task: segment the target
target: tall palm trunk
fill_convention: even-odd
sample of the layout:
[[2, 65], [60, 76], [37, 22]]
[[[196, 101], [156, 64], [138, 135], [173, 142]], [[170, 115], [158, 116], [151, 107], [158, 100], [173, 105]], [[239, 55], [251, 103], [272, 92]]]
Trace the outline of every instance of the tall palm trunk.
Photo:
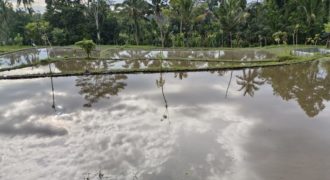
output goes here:
[[181, 15], [180, 22], [180, 35], [182, 33], [183, 23], [183, 17]]
[[297, 45], [295, 44], [296, 38], [296, 33], [293, 33], [292, 37], [293, 39], [292, 38], [293, 45]]
[[94, 14], [96, 26], [97, 34], [97, 40], [99, 44], [101, 40], [99, 25], [99, 16], [98, 18], [99, 14], [99, 0], [97, 0], [96, 6]]
[[229, 37], [230, 43], [230, 47], [233, 48], [232, 39], [232, 32], [229, 32]]
[[160, 28], [161, 40], [162, 48], [164, 48], [164, 33], [162, 29], [163, 28]]
[[154, 14], [155, 12], [156, 22], [159, 28], [161, 41], [162, 48], [164, 48], [165, 34], [165, 32], [164, 27], [166, 23], [165, 16], [164, 18], [160, 12], [160, 9], [159, 4], [156, 4]]
[[298, 44], [298, 37], [299, 31], [298, 29], [295, 33], [295, 39], [294, 40], [297, 47]]
[[139, 45], [139, 26], [138, 21], [135, 15], [134, 20], [134, 28], [135, 28], [134, 32], [136, 44]]

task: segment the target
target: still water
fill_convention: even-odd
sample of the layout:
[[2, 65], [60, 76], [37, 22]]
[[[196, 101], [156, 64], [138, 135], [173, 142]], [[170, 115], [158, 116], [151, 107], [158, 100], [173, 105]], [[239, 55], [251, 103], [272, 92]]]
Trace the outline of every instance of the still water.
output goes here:
[[0, 180], [26, 179], [30, 180], [41, 179], [53, 180], [64, 179], [82, 180], [88, 178], [97, 179], [101, 172], [103, 179], [130, 180], [249, 180], [277, 180], [281, 179], [322, 180], [330, 178], [330, 101], [330, 62], [316, 61], [312, 63], [272, 68], [190, 73], [183, 73], [87, 76], [22, 80], [0, 80]]
[[[16, 67], [22, 65], [31, 65], [49, 58], [56, 58], [71, 57], [82, 58], [86, 57], [86, 55], [84, 51], [79, 49], [71, 48], [65, 48], [62, 47], [58, 48], [33, 48], [19, 51], [2, 55], [0, 55], [0, 70], [2, 69]], [[94, 56], [99, 56], [99, 52], [97, 51], [93, 51], [92, 54]]]
[[138, 58], [142, 59], [165, 58], [169, 59], [174, 58], [196, 59], [197, 58], [210, 59], [233, 60], [247, 61], [273, 59], [277, 57], [273, 54], [263, 50], [199, 50], [201, 51], [195, 50], [171, 50], [173, 49], [165, 50], [136, 50], [132, 49], [132, 50], [109, 49], [101, 53], [101, 57], [107, 58], [118, 59], [125, 59]]
[[[92, 52], [92, 57], [100, 57], [107, 60], [101, 60], [88, 62], [90, 65], [103, 63], [111, 67], [120, 67], [123, 65], [128, 64], [136, 66], [140, 63], [139, 67], [148, 65], [147, 59], [148, 60], [164, 58], [169, 59], [178, 59], [182, 58], [195, 59], [201, 59], [232, 60], [245, 62], [246, 61], [251, 61], [274, 60], [276, 56], [266, 51], [258, 50], [241, 50], [237, 51], [229, 50], [219, 50], [199, 51], [177, 50], [130, 50], [110, 49], [101, 52], [96, 50]], [[0, 70], [15, 67], [22, 65], [32, 65], [49, 58], [61, 58], [65, 57], [76, 58], [84, 58], [87, 56], [81, 49], [57, 47], [55, 48], [41, 48], [29, 49], [11, 53], [0, 55]], [[72, 64], [81, 64], [80, 67], [88, 63], [78, 60], [75, 61], [67, 61], [57, 62], [56, 64], [61, 67], [66, 66], [76, 66]], [[139, 61], [134, 61], [131, 59], [139, 59]], [[121, 60], [115, 62], [112, 60]], [[28, 70], [32, 68], [24, 68]]]
[[48, 64], [49, 65], [41, 65], [29, 67], [22, 68], [8, 71], [4, 71], [0, 72], [0, 76], [22, 75], [31, 74], [43, 74], [51, 72], [54, 73], [62, 73], [83, 72], [87, 71], [92, 72], [99, 71], [105, 72], [115, 70], [124, 70], [128, 71], [137, 70], [156, 69], [161, 70], [161, 68], [194, 68], [192, 69], [224, 67], [226, 65], [239, 65], [242, 63], [219, 62], [215, 61], [185, 60], [152, 60], [144, 59], [142, 60], [76, 60], [60, 61]]

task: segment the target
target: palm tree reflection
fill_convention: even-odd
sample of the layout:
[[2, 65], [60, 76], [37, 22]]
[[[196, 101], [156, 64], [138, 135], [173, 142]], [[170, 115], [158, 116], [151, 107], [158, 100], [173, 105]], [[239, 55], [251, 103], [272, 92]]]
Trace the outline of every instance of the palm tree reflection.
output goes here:
[[160, 73], [160, 78], [156, 80], [156, 84], [158, 88], [161, 88], [161, 91], [165, 105], [165, 110], [161, 118], [161, 121], [168, 120], [170, 124], [169, 115], [168, 108], [168, 104], [164, 91], [165, 79], [163, 77], [163, 73]]
[[241, 76], [235, 76], [238, 78], [237, 83], [237, 84], [241, 86], [239, 90], [240, 91], [244, 90], [244, 91], [243, 95], [246, 96], [246, 94], [250, 95], [252, 98], [254, 95], [255, 91], [259, 90], [259, 86], [263, 85], [266, 82], [255, 79], [258, 78], [258, 71], [255, 69], [248, 69], [248, 71], [247, 72], [244, 68], [243, 73], [243, 75]]
[[229, 89], [232, 81], [233, 73], [235, 71], [231, 71], [229, 83], [228, 81], [228, 85], [226, 91], [225, 98], [229, 97], [228, 96]]
[[55, 99], [54, 86], [53, 81], [53, 77], [51, 76], [50, 78], [51, 82], [52, 96], [52, 106], [51, 106], [53, 110], [54, 108], [55, 113], [56, 111], [56, 106]]
[[[54, 86], [52, 74], [53, 73], [52, 71], [51, 64], [48, 64], [49, 70], [50, 76], [51, 74], [50, 78], [51, 82], [52, 96], [52, 110], [53, 108], [55, 113], [56, 111], [55, 96], [54, 90]], [[46, 49], [47, 53], [47, 57], [50, 58], [50, 54], [48, 48]]]

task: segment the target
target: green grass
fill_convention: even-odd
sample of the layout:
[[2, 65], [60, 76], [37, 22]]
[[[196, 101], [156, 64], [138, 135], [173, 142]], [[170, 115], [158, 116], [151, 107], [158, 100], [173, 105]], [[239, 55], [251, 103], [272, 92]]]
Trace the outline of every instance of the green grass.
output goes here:
[[[286, 56], [290, 55], [290, 52], [295, 49], [306, 48], [320, 47], [324, 47], [324, 46], [302, 45], [295, 46], [293, 45], [276, 45], [261, 47], [253, 47], [239, 48], [217, 47], [167, 47], [163, 48], [158, 46], [142, 45], [137, 46], [135, 45], [125, 45], [121, 46], [117, 45], [97, 45], [97, 49], [98, 49], [102, 51], [110, 49], [133, 49], [152, 50], [156, 49], [161, 50], [159, 49], [168, 50], [174, 50], [172, 49], [179, 50], [233, 50], [237, 51], [250, 50], [264, 50], [274, 54], [278, 56]], [[0, 54], [3, 53], [12, 52], [28, 48], [32, 48], [32, 46], [0, 46]], [[78, 48], [77, 46], [73, 45], [69, 45], [67, 46], [52, 46], [55, 47], [63, 47]], [[42, 47], [44, 46], [39, 46]]]
[[18, 46], [15, 45], [11, 46], [0, 46], [0, 54], [11, 52], [13, 52], [19, 50], [30, 48], [32, 48], [32, 46]]
[[313, 48], [325, 48], [324, 46], [320, 46], [306, 45], [296, 45], [298, 46], [292, 45], [282, 45], [278, 46], [277, 45], [273, 46], [267, 46], [260, 49], [262, 49], [274, 54], [278, 56], [289, 56], [291, 55], [291, 51], [296, 49]]

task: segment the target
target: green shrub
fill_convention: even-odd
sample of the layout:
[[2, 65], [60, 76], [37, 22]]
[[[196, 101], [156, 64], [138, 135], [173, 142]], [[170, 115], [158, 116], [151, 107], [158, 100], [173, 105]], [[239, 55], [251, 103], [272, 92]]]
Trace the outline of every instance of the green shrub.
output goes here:
[[51, 32], [53, 43], [56, 45], [63, 45], [65, 41], [65, 34], [63, 29], [58, 28], [54, 28], [52, 32]]
[[190, 39], [189, 40], [189, 45], [192, 47], [200, 47], [201, 45], [202, 37], [197, 33], [192, 33], [192, 35]]
[[39, 21], [35, 22], [31, 22], [29, 23], [25, 26], [26, 38], [29, 39], [33, 40], [34, 43], [38, 45], [39, 45], [43, 44], [46, 36], [48, 36], [46, 32], [49, 32], [50, 27], [49, 22], [45, 21]]
[[184, 41], [185, 39], [184, 34], [182, 33], [181, 33], [174, 35], [175, 34], [170, 34], [170, 38], [172, 42], [172, 46], [175, 47], [184, 47], [185, 45]]
[[23, 38], [19, 32], [15, 37], [14, 40], [15, 45], [19, 45], [19, 46], [23, 45]]
[[94, 40], [88, 40], [84, 39], [84, 40], [76, 42], [75, 45], [78, 46], [83, 49], [86, 53], [88, 58], [89, 58], [92, 51], [93, 50], [96, 48], [96, 44], [92, 41]]

